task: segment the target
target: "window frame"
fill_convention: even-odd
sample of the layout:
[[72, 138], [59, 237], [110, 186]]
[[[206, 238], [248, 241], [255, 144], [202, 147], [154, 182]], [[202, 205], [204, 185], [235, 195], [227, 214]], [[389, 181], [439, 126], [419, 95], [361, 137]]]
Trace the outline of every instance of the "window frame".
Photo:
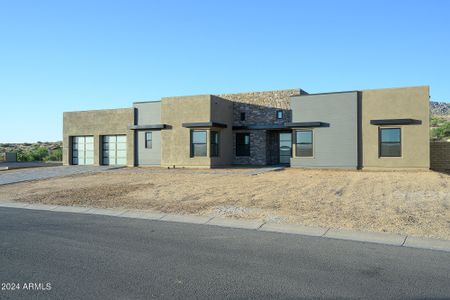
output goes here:
[[[192, 129], [190, 132], [190, 156], [191, 158], [200, 157], [207, 157], [208, 155], [208, 133], [206, 129], [196, 130]], [[205, 134], [205, 143], [194, 143], [193, 137], [195, 132], [204, 132]], [[205, 145], [206, 149], [205, 155], [195, 155], [195, 149], [194, 145], [197, 145], [195, 144]]]
[[[251, 136], [249, 132], [238, 132], [235, 137], [235, 141], [236, 145], [235, 154], [236, 157], [250, 157], [251, 155]], [[242, 139], [243, 143], [239, 143], [239, 141], [238, 137], [240, 136], [244, 137]], [[246, 136], [248, 136], [248, 144], [245, 144]], [[244, 147], [245, 148], [240, 148], [240, 147]]]
[[[220, 157], [220, 132], [215, 130], [211, 130], [210, 133], [210, 157]], [[217, 135], [217, 143], [215, 138], [213, 138], [213, 135]], [[216, 151], [213, 150], [216, 149]], [[214, 147], [215, 146], [217, 147]]]
[[[381, 158], [401, 158], [403, 154], [402, 147], [402, 128], [400, 127], [378, 127], [378, 157]], [[398, 156], [388, 155], [383, 155], [382, 152], [382, 143], [383, 145], [382, 138], [382, 131], [384, 130], [398, 130], [399, 132], [399, 141], [397, 142], [384, 142], [384, 144], [389, 143], [394, 144], [399, 144], [399, 152], [400, 152]]]
[[[144, 139], [145, 137], [145, 149], [152, 149], [153, 133], [152, 131], [146, 131], [145, 134]], [[149, 142], [148, 135], [150, 135], [150, 147], [148, 143]]]
[[284, 112], [281, 110], [277, 110], [276, 113], [276, 119], [279, 120], [283, 119], [284, 115]]
[[[303, 129], [299, 130], [295, 130], [295, 157], [306, 158], [314, 158], [314, 135], [314, 130], [312, 129]], [[311, 145], [311, 155], [306, 156], [300, 155], [299, 154], [299, 145], [301, 145], [302, 144], [298, 142], [298, 138], [297, 133], [300, 132], [310, 132], [311, 134], [311, 143], [301, 143]]]

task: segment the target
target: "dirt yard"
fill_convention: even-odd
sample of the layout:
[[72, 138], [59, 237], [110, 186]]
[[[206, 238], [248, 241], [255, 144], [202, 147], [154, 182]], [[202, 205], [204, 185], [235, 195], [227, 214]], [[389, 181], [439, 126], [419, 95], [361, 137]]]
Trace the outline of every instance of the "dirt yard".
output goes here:
[[450, 175], [436, 172], [385, 172], [310, 170], [288, 169], [282, 171], [251, 175], [247, 169], [239, 169], [228, 172], [217, 170], [181, 170], [141, 169], [137, 168], [110, 171], [93, 175], [82, 175], [9, 185], [0, 187], [0, 200], [12, 200], [53, 204], [102, 207], [116, 207], [153, 210], [174, 213], [222, 216], [240, 218], [263, 219], [270, 222], [293, 223], [370, 231], [401, 233], [413, 235], [450, 239]]

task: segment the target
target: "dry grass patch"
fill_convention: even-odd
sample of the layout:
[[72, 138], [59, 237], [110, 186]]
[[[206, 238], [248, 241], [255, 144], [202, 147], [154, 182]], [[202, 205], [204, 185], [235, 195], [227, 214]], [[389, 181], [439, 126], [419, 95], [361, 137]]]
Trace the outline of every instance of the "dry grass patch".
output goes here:
[[106, 172], [93, 175], [83, 175], [16, 184], [0, 187], [0, 200], [14, 200], [66, 205], [80, 205], [100, 207], [117, 207], [155, 210], [174, 213], [187, 213], [203, 215], [217, 215], [241, 218], [254, 218], [272, 221], [373, 231], [402, 233], [450, 239], [450, 175], [434, 172], [375, 172], [289, 169], [283, 171], [266, 173], [254, 176], [236, 173], [230, 174], [219, 174], [190, 171], [170, 171], [157, 173], [145, 172], [136, 172], [132, 169], [118, 172]]

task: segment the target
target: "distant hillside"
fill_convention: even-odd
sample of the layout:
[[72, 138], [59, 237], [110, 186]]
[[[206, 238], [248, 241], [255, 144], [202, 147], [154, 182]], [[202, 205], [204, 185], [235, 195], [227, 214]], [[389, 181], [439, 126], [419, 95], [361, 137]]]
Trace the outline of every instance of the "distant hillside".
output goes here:
[[430, 138], [433, 140], [450, 141], [450, 103], [430, 101]]
[[430, 101], [430, 114], [433, 116], [450, 116], [450, 103]]

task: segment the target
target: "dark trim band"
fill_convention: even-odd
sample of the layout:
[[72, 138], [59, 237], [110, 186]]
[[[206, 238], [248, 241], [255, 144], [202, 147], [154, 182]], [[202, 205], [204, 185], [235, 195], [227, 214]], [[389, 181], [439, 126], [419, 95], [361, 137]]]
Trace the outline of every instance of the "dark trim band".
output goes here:
[[378, 120], [371, 120], [370, 123], [372, 125], [418, 125], [422, 124], [422, 121], [421, 120], [411, 119], [380, 119]]
[[227, 125], [222, 123], [210, 122], [195, 122], [193, 123], [182, 123], [182, 127], [189, 128], [205, 128], [210, 127], [223, 128], [227, 128]]
[[168, 127], [168, 125], [166, 124], [149, 124], [147, 125], [134, 125], [128, 126], [129, 129], [134, 130], [147, 130], [151, 129], [155, 130], [162, 129], [167, 129]]
[[329, 123], [322, 122], [318, 122], [318, 121], [316, 122], [300, 122], [286, 123], [286, 126], [289, 128], [306, 128], [323, 127], [329, 127]]
[[277, 130], [290, 129], [283, 124], [279, 125], [247, 125], [237, 126], [233, 126], [233, 130]]

